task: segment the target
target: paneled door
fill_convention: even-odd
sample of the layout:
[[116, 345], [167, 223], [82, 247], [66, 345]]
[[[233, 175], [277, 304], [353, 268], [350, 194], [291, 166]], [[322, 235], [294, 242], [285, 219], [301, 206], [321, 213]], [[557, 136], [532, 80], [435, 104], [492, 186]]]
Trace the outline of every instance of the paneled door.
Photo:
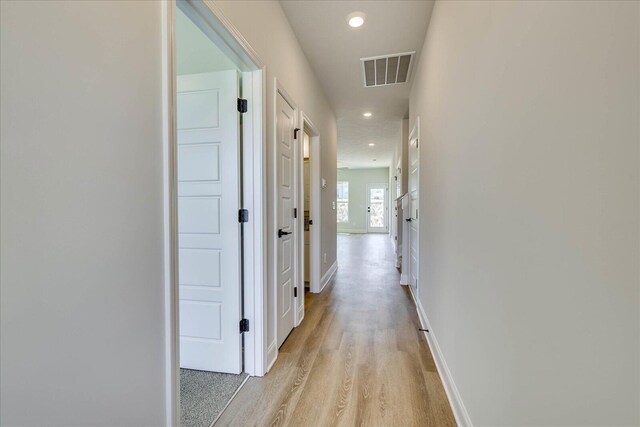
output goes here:
[[295, 235], [294, 208], [295, 204], [294, 171], [294, 129], [296, 124], [294, 107], [278, 92], [276, 102], [276, 182], [277, 194], [276, 198], [277, 244], [277, 277], [276, 281], [277, 331], [277, 345], [280, 347], [294, 327], [295, 300], [294, 296], [295, 278]]
[[409, 174], [408, 179], [409, 207], [410, 211], [407, 220], [409, 223], [409, 277], [409, 283], [417, 299], [418, 295], [419, 246], [419, 228], [418, 217], [419, 195], [419, 125], [417, 122], [410, 135], [408, 153], [408, 160]]
[[388, 215], [389, 211], [388, 196], [388, 184], [370, 184], [366, 186], [367, 196], [367, 232], [372, 233], [388, 233], [389, 220]]
[[177, 76], [178, 181], [179, 283], [180, 367], [237, 374], [242, 370], [241, 338], [239, 328], [241, 314], [240, 241], [240, 226], [238, 220], [238, 212], [240, 205], [240, 189], [239, 114], [237, 110], [239, 79], [236, 70]]

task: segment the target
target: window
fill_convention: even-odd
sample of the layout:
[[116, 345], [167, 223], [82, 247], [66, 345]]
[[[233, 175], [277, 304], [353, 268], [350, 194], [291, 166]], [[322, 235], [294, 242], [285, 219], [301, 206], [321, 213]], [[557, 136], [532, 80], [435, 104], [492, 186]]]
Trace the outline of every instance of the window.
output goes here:
[[349, 222], [349, 182], [345, 181], [337, 181], [337, 223], [345, 223]]

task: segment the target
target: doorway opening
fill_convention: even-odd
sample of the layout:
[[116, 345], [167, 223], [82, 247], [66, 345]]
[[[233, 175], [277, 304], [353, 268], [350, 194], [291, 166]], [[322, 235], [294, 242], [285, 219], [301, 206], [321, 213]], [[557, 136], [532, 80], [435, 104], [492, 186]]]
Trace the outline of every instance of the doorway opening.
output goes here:
[[250, 375], [265, 375], [263, 338], [264, 312], [263, 234], [265, 213], [262, 188], [263, 176], [263, 70], [256, 57], [212, 3], [177, 0], [163, 3], [165, 30], [163, 40], [165, 54], [165, 226], [167, 358], [167, 425], [211, 426]]
[[176, 8], [176, 83], [178, 242], [178, 280], [180, 353], [180, 425], [192, 427], [207, 427], [215, 420], [248, 376], [243, 369], [243, 339], [237, 327], [242, 318], [242, 224], [236, 219], [241, 205], [242, 160], [240, 124], [241, 114], [237, 107], [241, 94], [241, 73], [236, 64], [215, 45], [180, 8]]
[[310, 231], [310, 226], [314, 224], [310, 214], [310, 136], [306, 128], [303, 131], [303, 207], [304, 234], [303, 255], [304, 262], [303, 267], [303, 277], [305, 292], [310, 291], [310, 244], [311, 240]]
[[[320, 181], [320, 134], [311, 120], [305, 113], [301, 111], [301, 127], [303, 134], [302, 167], [301, 186], [301, 196], [302, 204], [299, 208], [304, 214], [301, 219], [301, 227], [304, 231], [300, 244], [301, 274], [304, 285], [304, 292], [319, 293], [321, 288], [320, 266], [321, 262], [320, 251], [320, 192], [321, 188]], [[304, 297], [299, 301], [297, 325], [301, 322], [304, 315]]]

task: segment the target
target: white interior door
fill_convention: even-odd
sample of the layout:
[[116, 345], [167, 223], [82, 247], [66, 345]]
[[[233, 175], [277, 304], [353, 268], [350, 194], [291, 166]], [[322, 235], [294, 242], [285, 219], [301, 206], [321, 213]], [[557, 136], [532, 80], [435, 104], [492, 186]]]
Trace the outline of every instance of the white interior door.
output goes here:
[[418, 147], [419, 143], [418, 126], [417, 124], [410, 136], [408, 153], [409, 173], [408, 182], [409, 192], [409, 211], [408, 215], [409, 225], [408, 229], [409, 233], [409, 284], [417, 298], [417, 290], [419, 262], [418, 218], [419, 186], [419, 151]]
[[276, 281], [277, 291], [276, 295], [277, 315], [277, 343], [279, 348], [293, 328], [295, 320], [295, 301], [294, 297], [295, 277], [294, 260], [295, 262], [294, 214], [293, 210], [295, 205], [294, 170], [294, 146], [295, 110], [278, 91], [276, 102], [276, 168], [277, 204], [276, 208], [277, 234], [277, 277]]
[[240, 226], [238, 220], [238, 211], [240, 207], [239, 146], [239, 114], [237, 110], [239, 79], [236, 70], [177, 76], [178, 178], [179, 284], [180, 366], [184, 368], [240, 374], [242, 367], [239, 323], [241, 314], [240, 243]]
[[369, 184], [366, 189], [367, 193], [367, 232], [374, 233], [387, 233], [388, 231], [389, 220], [388, 215], [389, 210], [388, 199], [388, 184]]

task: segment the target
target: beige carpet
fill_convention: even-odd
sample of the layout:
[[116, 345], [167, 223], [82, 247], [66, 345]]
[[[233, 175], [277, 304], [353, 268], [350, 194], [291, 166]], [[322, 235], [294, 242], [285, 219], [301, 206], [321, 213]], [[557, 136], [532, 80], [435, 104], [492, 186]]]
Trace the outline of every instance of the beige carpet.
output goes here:
[[185, 369], [181, 369], [180, 377], [181, 409], [181, 427], [210, 427], [248, 375], [244, 374], [236, 375], [201, 371]]

